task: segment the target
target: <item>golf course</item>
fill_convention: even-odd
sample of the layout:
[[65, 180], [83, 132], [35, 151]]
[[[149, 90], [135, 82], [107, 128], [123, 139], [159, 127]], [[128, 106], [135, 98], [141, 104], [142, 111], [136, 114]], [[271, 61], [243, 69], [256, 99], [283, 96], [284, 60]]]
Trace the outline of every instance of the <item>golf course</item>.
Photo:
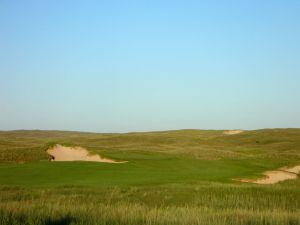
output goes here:
[[269, 0], [265, 1], [213, 0], [194, 1], [152, 0], [103, 1], [87, 0], [40, 1], [0, 0], [0, 225], [300, 225], [300, 1]]
[[[293, 225], [300, 224], [300, 180], [296, 170], [286, 172], [281, 168], [297, 168], [300, 164], [300, 129], [267, 129], [263, 130], [239, 131], [209, 130], [178, 130], [154, 132], [120, 133], [96, 133], [26, 130], [0, 132], [0, 225], [17, 224], [95, 224], [117, 225], [164, 224], [180, 225], [184, 224], [223, 225], [231, 224], [268, 225]], [[293, 177], [270, 183], [254, 183], [267, 178], [266, 171], [282, 171], [286, 173], [294, 173]]]

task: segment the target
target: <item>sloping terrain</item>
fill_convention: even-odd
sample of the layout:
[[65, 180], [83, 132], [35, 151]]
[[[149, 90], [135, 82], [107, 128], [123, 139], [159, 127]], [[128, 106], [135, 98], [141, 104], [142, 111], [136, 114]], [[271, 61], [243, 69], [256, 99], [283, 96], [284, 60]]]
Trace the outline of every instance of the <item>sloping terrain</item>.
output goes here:
[[52, 131], [22, 131], [0, 132], [0, 162], [16, 162], [27, 161], [50, 160], [50, 156], [45, 151], [58, 143], [67, 146], [80, 146], [92, 152], [110, 156], [115, 156], [125, 160], [130, 157], [134, 157], [135, 153], [162, 153], [206, 160], [227, 159], [254, 159], [256, 158], [283, 161], [290, 160], [295, 161], [300, 160], [300, 129], [270, 129], [268, 130], [246, 131], [233, 135], [227, 135], [222, 131], [196, 130], [186, 130], [155, 132], [116, 134], [105, 134], [74, 132]]
[[[105, 134], [53, 131], [22, 131], [0, 132], [0, 224], [92, 224], [124, 224], [128, 225], [151, 224], [172, 224], [239, 225], [249, 224], [253, 225], [295, 225], [300, 224], [300, 179], [296, 174], [292, 175], [295, 179], [267, 185], [240, 182], [241, 179], [258, 180], [264, 179], [266, 171], [273, 171], [283, 167], [288, 173], [297, 173], [300, 160], [300, 129], [272, 129], [269, 130], [246, 131], [229, 135], [221, 131], [187, 130], [156, 132], [117, 134]], [[129, 162], [125, 163], [105, 163], [101, 162], [65, 161], [52, 162], [47, 150], [63, 145], [66, 149], [85, 148], [84, 157], [97, 154], [103, 158]]]

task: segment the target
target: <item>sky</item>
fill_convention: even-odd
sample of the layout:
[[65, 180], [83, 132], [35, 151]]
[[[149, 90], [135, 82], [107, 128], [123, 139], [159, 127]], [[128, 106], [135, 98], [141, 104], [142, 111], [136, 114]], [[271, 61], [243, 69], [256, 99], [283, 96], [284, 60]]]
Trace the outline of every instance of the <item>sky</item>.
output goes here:
[[252, 129], [300, 127], [300, 0], [259, 0], [247, 1], [219, 0], [195, 1], [191, 0], [111, 1], [72, 0], [32, 1], [0, 0], [0, 130], [29, 129], [68, 130], [104, 132], [121, 132], [180, 129]]

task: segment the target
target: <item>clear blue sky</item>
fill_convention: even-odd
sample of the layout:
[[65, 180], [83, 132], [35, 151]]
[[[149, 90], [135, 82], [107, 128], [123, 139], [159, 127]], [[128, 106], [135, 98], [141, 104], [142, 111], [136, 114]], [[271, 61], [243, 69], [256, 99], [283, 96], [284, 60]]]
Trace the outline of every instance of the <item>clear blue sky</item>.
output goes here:
[[0, 0], [0, 130], [15, 129], [51, 129], [108, 132], [119, 132], [191, 128], [204, 129], [249, 129], [283, 127], [300, 127], [300, 1], [255, 0], [251, 1], [232, 0], [183, 1], [169, 0], [133, 1], [29, 1]]

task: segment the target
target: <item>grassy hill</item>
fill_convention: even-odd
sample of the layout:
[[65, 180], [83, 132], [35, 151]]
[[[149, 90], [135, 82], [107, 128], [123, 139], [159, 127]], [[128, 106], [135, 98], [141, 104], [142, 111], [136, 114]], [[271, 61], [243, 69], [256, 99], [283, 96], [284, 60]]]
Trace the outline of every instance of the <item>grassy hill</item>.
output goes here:
[[250, 158], [261, 158], [291, 160], [295, 157], [300, 158], [300, 129], [270, 129], [268, 130], [247, 131], [240, 134], [232, 135], [225, 135], [223, 131], [197, 130], [185, 130], [158, 132], [132, 133], [120, 134], [103, 134], [74, 132], [52, 131], [22, 131], [0, 132], [0, 140], [1, 162], [10, 161], [28, 161], [47, 160], [49, 157], [45, 151], [49, 146], [59, 143], [67, 145], [78, 145], [98, 153], [110, 155], [123, 159], [134, 157], [135, 153], [139, 154], [156, 153], [164, 153], [199, 159], [205, 159], [212, 160], [219, 159]]
[[[233, 179], [262, 176], [262, 172], [283, 166], [300, 164], [300, 129], [270, 129], [268, 130], [247, 131], [233, 135], [227, 135], [222, 131], [198, 130], [187, 130], [118, 134], [106, 134], [54, 131], [18, 131], [0, 132], [0, 224], [170, 224], [300, 224], [300, 180], [287, 181], [274, 185], [258, 185], [241, 183]], [[56, 144], [85, 147], [90, 151], [113, 159], [129, 161], [124, 164], [111, 164], [91, 162], [51, 162], [46, 150]]]

